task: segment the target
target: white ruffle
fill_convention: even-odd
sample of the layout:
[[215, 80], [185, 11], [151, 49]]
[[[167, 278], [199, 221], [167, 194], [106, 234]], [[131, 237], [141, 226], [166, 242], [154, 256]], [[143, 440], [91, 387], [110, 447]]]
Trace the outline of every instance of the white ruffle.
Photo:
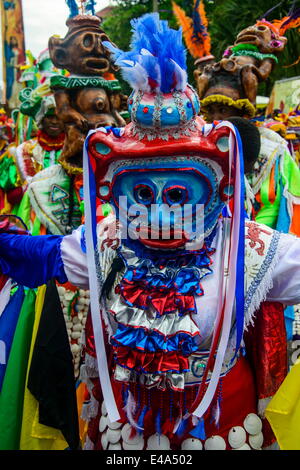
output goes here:
[[155, 312], [151, 309], [144, 310], [126, 305], [119, 295], [115, 295], [115, 300], [110, 307], [110, 310], [117, 322], [130, 327], [143, 328], [148, 331], [156, 331], [167, 337], [175, 334], [179, 332], [184, 332], [192, 336], [195, 336], [199, 334], [199, 330], [195, 323], [189, 314], [187, 314], [180, 316], [178, 311], [170, 314], [164, 314], [158, 317], [157, 317]]
[[134, 371], [129, 370], [122, 367], [116, 364], [114, 377], [116, 381], [125, 382], [138, 382], [148, 388], [154, 387], [158, 387], [163, 390], [164, 390], [170, 387], [176, 390], [184, 390], [185, 382], [185, 373], [175, 373], [169, 372], [161, 374], [138, 374]]

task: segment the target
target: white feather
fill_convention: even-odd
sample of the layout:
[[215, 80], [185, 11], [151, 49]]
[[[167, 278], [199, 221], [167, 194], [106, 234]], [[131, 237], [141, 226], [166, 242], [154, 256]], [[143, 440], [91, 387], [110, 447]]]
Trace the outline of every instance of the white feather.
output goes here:
[[119, 63], [121, 66], [122, 64], [129, 65], [131, 67], [132, 67], [136, 64], [135, 63], [134, 61], [125, 59], [126, 60], [120, 60]]
[[137, 429], [143, 430], [143, 428], [139, 427], [137, 423], [135, 422], [134, 417], [135, 411], [136, 413], [137, 406], [133, 396], [131, 392], [129, 390], [128, 395], [128, 399], [126, 404], [124, 408], [126, 415], [131, 426]]
[[217, 402], [214, 408], [213, 413], [214, 421], [216, 426], [218, 426], [220, 418], [220, 407], [219, 400], [217, 400]]
[[144, 48], [142, 48], [140, 52], [141, 55], [148, 55], [153, 56], [153, 54], [148, 50]]
[[123, 68], [122, 73], [125, 80], [128, 81], [134, 90], [140, 90], [146, 92], [150, 92], [150, 86], [149, 86], [147, 74], [144, 68], [138, 63], [136, 63], [133, 67], [127, 68]]
[[186, 70], [182, 69], [173, 59], [170, 59], [173, 64], [174, 64], [174, 68], [176, 80], [176, 90], [180, 91], [184, 91], [187, 85], [187, 74]]

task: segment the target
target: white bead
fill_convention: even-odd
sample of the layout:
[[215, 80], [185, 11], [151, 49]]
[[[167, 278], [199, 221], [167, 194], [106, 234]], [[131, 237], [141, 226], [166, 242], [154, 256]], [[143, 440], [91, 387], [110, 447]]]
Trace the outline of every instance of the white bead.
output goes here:
[[245, 444], [238, 448], [231, 449], [234, 450], [251, 450], [250, 446], [246, 443]]
[[114, 450], [112, 451], [118, 450], [122, 450], [121, 444], [119, 443], [115, 444], [109, 444], [108, 450]]
[[240, 426], [237, 426], [232, 428], [231, 429], [228, 435], [228, 441], [230, 445], [233, 449], [242, 447], [246, 442], [246, 433], [244, 428]]
[[249, 414], [248, 414], [244, 421], [244, 427], [249, 434], [251, 435], [255, 435], [261, 432], [262, 428], [262, 422], [260, 418], [256, 414], [252, 413], [251, 413]]
[[81, 323], [77, 323], [73, 325], [73, 331], [80, 331], [82, 330], [82, 326]]
[[67, 324], [66, 325], [67, 329], [72, 329], [73, 325], [73, 323], [69, 321], [65, 323]]
[[108, 425], [108, 421], [107, 417], [103, 416], [101, 416], [99, 424], [99, 430], [100, 432], [104, 432]]
[[77, 331], [71, 333], [72, 340], [73, 339], [79, 339], [81, 336], [81, 332], [75, 332]]
[[211, 437], [206, 440], [204, 446], [206, 451], [207, 450], [226, 450], [226, 443], [224, 439], [220, 436], [216, 435]]
[[144, 446], [144, 440], [142, 436], [139, 442], [132, 444], [130, 444], [126, 442], [123, 440], [122, 447], [123, 445], [124, 450], [143, 450]]
[[114, 444], [118, 443], [120, 441], [121, 435], [121, 430], [115, 429], [111, 429], [109, 427], [106, 433], [107, 435], [107, 439], [109, 443]]
[[139, 434], [136, 432], [133, 437], [130, 437], [132, 433], [132, 426], [128, 423], [126, 423], [122, 429], [121, 433], [123, 441], [130, 445], [134, 445], [139, 443], [142, 441], [144, 441], [143, 436]]
[[102, 434], [101, 437], [101, 443], [103, 450], [106, 450], [108, 446], [109, 443], [108, 442], [107, 436], [106, 432]]
[[250, 435], [249, 438], [249, 443], [252, 448], [256, 450], [257, 450], [261, 449], [264, 439], [263, 433], [261, 432], [255, 435]]
[[119, 429], [122, 425], [122, 423], [116, 422], [111, 422], [108, 417], [108, 427], [113, 430]]
[[66, 291], [64, 297], [67, 301], [73, 300], [72, 299], [74, 295], [74, 293], [70, 291]]
[[194, 438], [188, 438], [182, 442], [181, 447], [182, 450], [203, 450], [203, 446], [202, 442], [198, 439]]
[[148, 438], [147, 446], [149, 450], [170, 450], [170, 443], [168, 437], [164, 435], [160, 435], [157, 433]]

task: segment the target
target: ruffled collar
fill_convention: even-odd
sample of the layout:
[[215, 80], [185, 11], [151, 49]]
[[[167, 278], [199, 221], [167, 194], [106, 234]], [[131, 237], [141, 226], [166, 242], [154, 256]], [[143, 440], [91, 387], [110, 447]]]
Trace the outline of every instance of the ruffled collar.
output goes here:
[[123, 260], [126, 268], [124, 276], [117, 287], [117, 291], [129, 306], [144, 309], [152, 308], [158, 316], [178, 310], [180, 315], [197, 313], [193, 296], [202, 296], [204, 293], [201, 282], [204, 277], [212, 273], [212, 255], [215, 251], [211, 246], [215, 233], [213, 233], [201, 249], [194, 251], [183, 250], [179, 252], [157, 253], [152, 250], [144, 250], [144, 257], [138, 256], [140, 252], [134, 251], [124, 244], [118, 248], [118, 254]]
[[58, 136], [54, 137], [49, 136], [48, 134], [41, 130], [39, 130], [38, 133], [37, 138], [39, 143], [43, 149], [43, 150], [47, 151], [51, 151], [55, 150], [56, 151], [61, 150], [64, 144], [65, 138], [65, 134], [63, 133], [59, 134]]
[[160, 270], [167, 267], [176, 269], [182, 267], [191, 267], [193, 266], [201, 268], [206, 263], [210, 264], [210, 255], [214, 253], [215, 250], [211, 248], [212, 243], [215, 238], [217, 230], [217, 224], [210, 234], [205, 240], [202, 248], [197, 250], [177, 249], [178, 250], [161, 251], [148, 248], [136, 241], [132, 241], [128, 239], [122, 243], [122, 245], [119, 249], [119, 254], [124, 260], [127, 266], [127, 260], [131, 260], [135, 265], [140, 260], [143, 262], [149, 260], [149, 265]]

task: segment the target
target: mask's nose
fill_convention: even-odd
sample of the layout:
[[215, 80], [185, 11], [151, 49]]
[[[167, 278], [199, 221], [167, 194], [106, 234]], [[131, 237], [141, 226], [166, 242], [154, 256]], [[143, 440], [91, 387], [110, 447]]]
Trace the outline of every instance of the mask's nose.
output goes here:
[[162, 200], [160, 203], [153, 205], [151, 209], [150, 220], [151, 227], [157, 230], [163, 230], [168, 231], [177, 228], [182, 228], [182, 206], [175, 206], [171, 207]]

